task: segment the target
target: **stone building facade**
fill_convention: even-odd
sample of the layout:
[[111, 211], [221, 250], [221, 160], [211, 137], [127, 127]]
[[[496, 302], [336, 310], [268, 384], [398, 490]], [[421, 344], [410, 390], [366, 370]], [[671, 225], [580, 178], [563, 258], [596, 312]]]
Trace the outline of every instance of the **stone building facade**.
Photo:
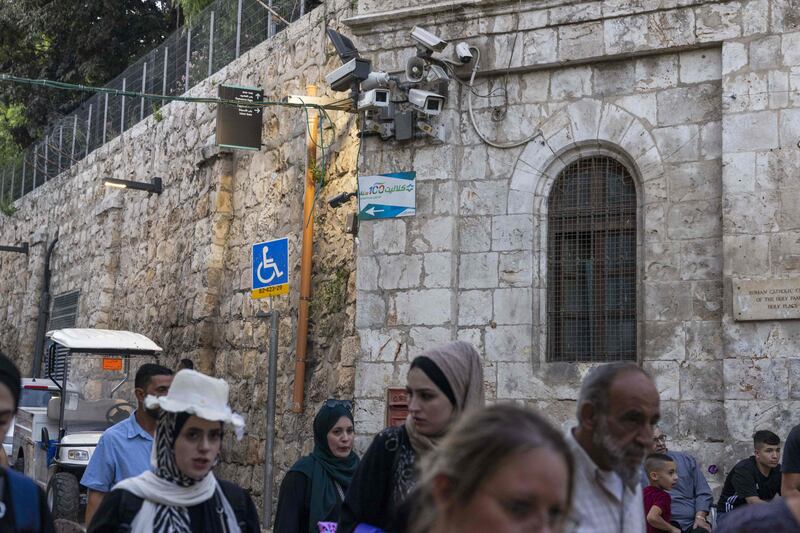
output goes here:
[[[771, 428], [783, 436], [800, 420], [800, 322], [796, 320], [736, 321], [732, 309], [732, 280], [785, 278], [798, 275], [800, 187], [792, 177], [800, 174], [800, 2], [792, 0], [708, 1], [666, 0], [564, 2], [452, 1], [437, 3], [400, 0], [359, 3], [359, 15], [346, 20], [361, 51], [380, 69], [401, 73], [415, 50], [408, 32], [417, 24], [453, 43], [464, 41], [481, 50], [475, 93], [495, 96], [483, 99], [451, 81], [443, 119], [448, 137], [442, 145], [422, 139], [406, 144], [369, 139], [361, 174], [416, 170], [418, 211], [416, 217], [363, 223], [358, 247], [356, 324], [363, 353], [356, 370], [357, 429], [363, 445], [385, 422], [386, 387], [403, 386], [410, 359], [430, 345], [452, 339], [472, 341], [484, 355], [487, 398], [522, 402], [536, 407], [566, 427], [573, 423], [579, 382], [596, 362], [551, 360], [548, 347], [548, 253], [549, 205], [562, 172], [576, 161], [599, 157], [622, 164], [635, 182], [635, 239], [627, 259], [636, 265], [631, 285], [635, 287], [635, 358], [654, 378], [661, 395], [664, 426], [674, 448], [696, 453], [705, 465], [719, 464], [718, 483], [736, 458], [748, 453], [754, 428]], [[512, 149], [492, 148], [476, 131], [495, 144], [536, 136]], [[475, 125], [471, 124], [468, 98], [473, 100]]]
[[[274, 302], [281, 313], [276, 480], [310, 445], [312, 411], [325, 397], [355, 397], [359, 449], [385, 424], [387, 387], [402, 387], [410, 359], [430, 345], [453, 339], [469, 340], [484, 356], [486, 397], [530, 404], [565, 426], [573, 419], [579, 382], [596, 361], [552, 361], [548, 293], [553, 192], [573, 163], [590, 158], [622, 165], [634, 186], [631, 251], [633, 328], [633, 356], [657, 380], [670, 447], [696, 453], [704, 464], [721, 466], [716, 482], [746, 449], [753, 429], [769, 426], [784, 436], [800, 411], [800, 322], [793, 320], [736, 321], [732, 306], [735, 280], [800, 276], [800, 188], [793, 178], [800, 174], [800, 6], [799, 0], [704, 1], [700, 0], [575, 1], [449, 0], [435, 3], [412, 0], [331, 0], [190, 91], [194, 95], [214, 94], [220, 82], [263, 87], [269, 100], [302, 93], [309, 82], [324, 88], [324, 75], [340, 65], [323, 35], [326, 23], [349, 35], [375, 68], [399, 74], [415, 51], [408, 32], [418, 24], [448, 40], [475, 45], [481, 56], [470, 120], [468, 90], [451, 80], [442, 120], [447, 130], [444, 144], [428, 138], [402, 143], [367, 138], [359, 146], [354, 116], [332, 113], [336, 128], [326, 130], [329, 166], [323, 198], [355, 188], [355, 175], [412, 170], [417, 172], [417, 216], [362, 223], [357, 241], [343, 232], [345, 210], [316, 202], [315, 264], [306, 413], [290, 413], [297, 292]], [[164, 347], [168, 365], [187, 355], [203, 370], [231, 380], [233, 406], [247, 416], [250, 431], [242, 443], [226, 442], [222, 474], [261, 495], [264, 457], [267, 323], [256, 315], [269, 305], [250, 300], [250, 243], [289, 236], [292, 285], [298, 284], [305, 119], [299, 111], [275, 107], [264, 114], [264, 150], [231, 154], [214, 149], [214, 108], [174, 102], [17, 203], [13, 217], [0, 216], [0, 241], [32, 243], [29, 256], [0, 254], [0, 346], [30, 371], [45, 248], [58, 235], [53, 264], [52, 294], [81, 290], [77, 326], [129, 329], [147, 334]], [[103, 188], [101, 177], [146, 180], [155, 175], [164, 177], [165, 193], [154, 197]], [[512, 149], [489, 146], [528, 139]]]
[[[51, 264], [53, 296], [80, 290], [76, 326], [131, 330], [147, 335], [164, 348], [163, 363], [175, 369], [180, 358], [190, 357], [199, 369], [229, 380], [233, 408], [243, 414], [249, 427], [241, 443], [226, 437], [220, 474], [250, 490], [259, 505], [263, 484], [266, 424], [268, 320], [256, 314], [270, 308], [266, 300], [251, 300], [251, 244], [285, 236], [289, 238], [290, 282], [295, 288], [299, 281], [305, 161], [306, 116], [302, 110], [277, 107], [264, 111], [263, 149], [256, 152], [221, 152], [215, 146], [215, 106], [173, 102], [93, 153], [70, 170], [21, 198], [12, 217], [0, 215], [0, 243], [30, 242], [30, 255], [0, 253], [0, 349], [16, 358], [25, 375], [30, 375], [45, 249], [57, 237]], [[306, 411], [299, 415], [291, 412], [298, 291], [273, 300], [280, 313], [275, 470], [278, 481], [300, 455], [311, 450], [311, 423], [315, 410], [326, 397], [352, 397], [355, 359], [359, 349], [354, 330], [353, 238], [344, 232], [344, 215], [321, 201], [316, 204], [315, 261], [306, 389]], [[316, 83], [339, 62], [326, 51], [325, 22], [350, 9], [349, 2], [328, 2], [191, 90], [190, 96], [216, 96], [219, 83], [263, 87], [266, 100], [281, 100], [289, 94], [306, 94], [306, 85]], [[322, 199], [353, 187], [357, 144], [349, 115], [331, 113], [336, 129], [326, 126], [327, 186], [319, 194]], [[104, 187], [102, 177], [148, 181], [154, 176], [163, 177], [164, 192], [159, 195]]]

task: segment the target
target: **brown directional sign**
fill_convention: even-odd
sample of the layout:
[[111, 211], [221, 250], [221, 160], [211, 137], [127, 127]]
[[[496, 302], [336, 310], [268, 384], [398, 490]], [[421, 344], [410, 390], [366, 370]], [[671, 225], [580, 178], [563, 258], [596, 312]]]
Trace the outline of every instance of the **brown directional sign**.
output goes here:
[[[219, 146], [237, 149], [260, 150], [261, 144], [263, 107], [256, 107], [248, 105], [240, 105], [220, 104], [217, 111], [216, 134], [216, 141]], [[239, 101], [244, 104], [263, 101], [263, 89], [233, 86], [220, 86], [218, 93], [220, 99], [234, 101]]]

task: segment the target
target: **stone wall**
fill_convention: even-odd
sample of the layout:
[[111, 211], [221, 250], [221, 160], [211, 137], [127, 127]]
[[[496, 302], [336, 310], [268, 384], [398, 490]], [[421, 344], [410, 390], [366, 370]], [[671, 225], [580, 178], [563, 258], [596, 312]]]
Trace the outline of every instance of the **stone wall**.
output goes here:
[[703, 463], [722, 466], [712, 481], [720, 482], [735, 458], [745, 453], [754, 428], [770, 427], [784, 436], [798, 420], [788, 414], [798, 409], [798, 323], [777, 321], [744, 325], [731, 320], [730, 277], [792, 273], [797, 267], [797, 219], [792, 210], [800, 195], [787, 176], [797, 175], [800, 133], [798, 59], [798, 3], [789, 1], [709, 2], [664, 1], [620, 2], [446, 2], [418, 10], [420, 2], [381, 2], [382, 14], [363, 10], [347, 22], [376, 68], [399, 72], [415, 51], [408, 33], [416, 23], [452, 42], [467, 41], [481, 51], [478, 94], [508, 87], [508, 108], [501, 120], [492, 115], [503, 105], [502, 93], [492, 98], [473, 97], [475, 121], [485, 137], [499, 144], [542, 134], [514, 149], [496, 149], [479, 139], [467, 113], [469, 92], [452, 81], [443, 120], [449, 132], [443, 145], [424, 140], [403, 144], [373, 140], [365, 145], [366, 172], [417, 171], [417, 217], [362, 224], [358, 256], [356, 323], [363, 348], [356, 379], [357, 427], [362, 448], [384, 421], [386, 386], [402, 386], [410, 359], [429, 345], [456, 338], [472, 341], [484, 355], [487, 398], [532, 404], [566, 427], [573, 423], [578, 386], [592, 364], [546, 362], [546, 248], [547, 198], [558, 172], [574, 159], [593, 154], [609, 155], [625, 163], [636, 179], [638, 198], [638, 350], [640, 363], [654, 378], [662, 397], [663, 424], [673, 447], [697, 453]]
[[[354, 266], [352, 237], [343, 232], [345, 209], [331, 210], [323, 199], [353, 187], [357, 143], [349, 114], [331, 113], [336, 129], [326, 127], [327, 186], [320, 191], [314, 214], [315, 226], [313, 292], [304, 414], [290, 413], [293, 378], [304, 185], [306, 117], [302, 110], [276, 107], [264, 111], [264, 149], [254, 152], [222, 153], [214, 147], [215, 106], [174, 102], [90, 155], [72, 169], [16, 202], [17, 212], [11, 217], [0, 215], [2, 243], [31, 242], [30, 256], [0, 253], [0, 346], [30, 374], [44, 253], [48, 242], [58, 236], [52, 263], [52, 294], [81, 290], [77, 326], [133, 330], [149, 336], [164, 348], [164, 363], [175, 368], [180, 358], [192, 358], [201, 370], [229, 380], [233, 407], [245, 415], [249, 432], [241, 443], [226, 437], [221, 475], [242, 484], [259, 500], [262, 490], [266, 423], [268, 320], [255, 315], [270, 308], [266, 300], [250, 300], [250, 244], [288, 235], [292, 292], [273, 303], [281, 314], [277, 396], [276, 477], [278, 481], [297, 458], [312, 447], [311, 420], [321, 401], [329, 397], [352, 397], [355, 357], [359, 349], [354, 333]], [[340, 1], [323, 5], [190, 91], [193, 96], [215, 96], [220, 83], [262, 87], [268, 100], [280, 100], [291, 94], [305, 94], [307, 83], [326, 91], [323, 75], [339, 66], [339, 59], [329, 49], [323, 28], [351, 10], [350, 2]], [[163, 176], [164, 192], [160, 196], [103, 187], [102, 176], [147, 181], [154, 176]]]

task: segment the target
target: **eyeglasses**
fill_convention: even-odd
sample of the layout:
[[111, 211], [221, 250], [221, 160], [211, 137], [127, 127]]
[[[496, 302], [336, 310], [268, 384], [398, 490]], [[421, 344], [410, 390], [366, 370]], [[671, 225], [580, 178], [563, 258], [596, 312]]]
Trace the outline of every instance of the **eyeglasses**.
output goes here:
[[350, 400], [328, 399], [324, 402], [324, 406], [330, 408], [334, 408], [339, 406], [343, 407], [350, 412], [354, 411], [353, 410], [353, 402]]
[[661, 435], [653, 438], [654, 442], [661, 443], [665, 443], [667, 439], [667, 436], [663, 434]]

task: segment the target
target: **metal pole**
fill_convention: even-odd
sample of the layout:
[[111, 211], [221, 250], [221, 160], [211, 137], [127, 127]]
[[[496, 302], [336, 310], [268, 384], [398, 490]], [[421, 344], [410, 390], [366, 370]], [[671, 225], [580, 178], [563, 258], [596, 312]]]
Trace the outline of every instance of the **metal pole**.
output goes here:
[[[303, 229], [302, 242], [300, 284], [300, 293], [296, 339], [295, 362], [295, 370], [292, 401], [292, 411], [296, 413], [303, 413], [304, 389], [306, 356], [308, 342], [309, 306], [311, 298], [312, 280], [313, 246], [313, 207], [316, 194], [316, 183], [314, 175], [317, 156], [317, 139], [319, 120], [319, 113], [315, 110], [308, 110], [308, 129], [306, 147], [307, 151], [306, 160], [305, 189], [302, 224]], [[312, 97], [317, 95], [317, 87], [310, 84], [307, 88], [307, 95]]]
[[70, 165], [75, 159], [75, 153], [76, 143], [77, 131], [78, 117], [77, 112], [74, 116], [73, 129], [71, 145], [71, 160]]
[[[146, 86], [147, 66], [147, 62], [143, 62], [142, 86], [141, 91], [143, 95], [146, 91]], [[144, 116], [145, 99], [142, 96], [140, 106], [140, 121], [143, 120]]]
[[63, 144], [63, 121], [60, 125], [59, 136], [59, 143], [58, 166], [58, 171], [57, 175], [61, 173], [62, 162]]
[[20, 197], [24, 196], [25, 192], [25, 185], [26, 163], [25, 156], [23, 153], [23, 164], [22, 173], [21, 188], [21, 192]]
[[38, 145], [34, 145], [34, 157], [32, 162], [33, 164], [33, 185], [31, 191], [37, 187], [37, 175], [38, 153]]
[[162, 95], [166, 95], [167, 87], [167, 83], [168, 61], [168, 44], [164, 50], [164, 65], [163, 72], [162, 91]]
[[267, 431], [265, 449], [265, 468], [263, 492], [264, 496], [263, 506], [264, 510], [264, 523], [266, 528], [270, 527], [272, 515], [274, 457], [274, 444], [276, 409], [277, 365], [279, 312], [272, 309], [269, 313], [270, 319], [270, 339], [268, 369], [267, 425]]
[[209, 78], [213, 72], [213, 58], [214, 38], [214, 34], [215, 12], [211, 10], [210, 17], [209, 44], [209, 51], [208, 74]]
[[106, 143], [107, 124], [108, 104], [108, 93], [105, 93], [104, 104], [103, 123], [103, 127], [102, 144]]
[[85, 156], [88, 157], [90, 147], [91, 131], [91, 127], [92, 113], [93, 105], [90, 103], [89, 108], [87, 122], [86, 146], [86, 152]]
[[273, 0], [269, 0], [268, 3], [269, 10], [267, 15], [268, 31], [268, 37], [271, 37], [275, 35], [275, 27], [272, 10], [273, 6]]
[[44, 179], [43, 183], [47, 182], [49, 178], [49, 169], [48, 165], [49, 153], [49, 136], [46, 136], [44, 140]]
[[[121, 98], [121, 114], [120, 131], [121, 135], [125, 130], [125, 98], [124, 93]], [[123, 78], [122, 87], [122, 91], [125, 92], [127, 87], [126, 78]]]
[[8, 174], [7, 166], [3, 166], [3, 178], [1, 183], [0, 181], [0, 200], [5, 200], [5, 186], [7, 178], [7, 172]]
[[305, 12], [305, 0], [300, 0], [300, 17], [304, 16]]
[[235, 56], [237, 59], [240, 55], [241, 29], [242, 17], [242, 8], [243, 0], [238, 0], [237, 11], [236, 39], [235, 52]]
[[190, 71], [191, 37], [192, 30], [191, 26], [187, 26], [187, 43], [185, 73], [185, 79], [184, 92], [188, 92], [190, 85], [189, 79]]

